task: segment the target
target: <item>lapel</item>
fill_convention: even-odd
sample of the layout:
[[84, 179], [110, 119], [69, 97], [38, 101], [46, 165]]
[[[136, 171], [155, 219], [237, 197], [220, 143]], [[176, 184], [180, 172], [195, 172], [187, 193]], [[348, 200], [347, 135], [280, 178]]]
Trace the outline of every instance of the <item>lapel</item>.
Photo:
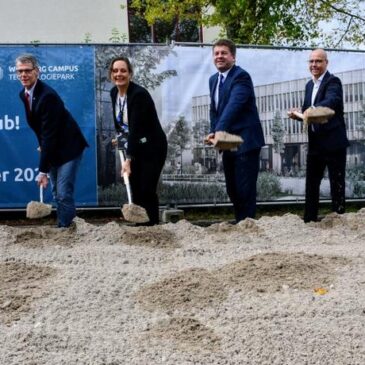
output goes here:
[[211, 83], [210, 87], [211, 93], [211, 105], [214, 105], [214, 108], [217, 113], [217, 109], [218, 109], [215, 102], [215, 96], [216, 90], [218, 83], [218, 77], [219, 73], [216, 73], [212, 78], [210, 81]]
[[35, 87], [33, 91], [32, 100], [32, 111], [31, 115], [32, 115], [36, 112], [40, 98], [42, 92], [43, 86], [43, 85], [42, 81], [38, 79]]
[[[219, 100], [218, 107], [218, 113], [221, 113], [226, 103], [222, 102], [226, 99], [226, 95], [229, 90], [230, 90], [233, 79], [237, 65], [234, 65], [229, 72], [226, 77], [223, 84], [223, 88], [221, 96], [221, 99]], [[215, 85], [217, 85], [218, 81], [218, 73], [217, 75]]]
[[312, 80], [310, 80], [307, 84], [306, 88], [305, 99], [303, 104], [305, 109], [311, 106], [312, 91], [313, 91], [314, 84]]

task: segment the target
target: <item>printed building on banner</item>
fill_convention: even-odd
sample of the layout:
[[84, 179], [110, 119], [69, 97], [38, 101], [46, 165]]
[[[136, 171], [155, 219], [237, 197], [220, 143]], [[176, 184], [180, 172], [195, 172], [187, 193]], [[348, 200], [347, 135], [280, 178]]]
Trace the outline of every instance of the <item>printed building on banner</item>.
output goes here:
[[[303, 127], [303, 123], [288, 118], [287, 111], [291, 108], [301, 107], [303, 103], [305, 86], [309, 78], [299, 79], [257, 86], [255, 87], [256, 101], [265, 137], [266, 145], [261, 152], [261, 169], [274, 171], [281, 174], [288, 175], [294, 174], [305, 167], [307, 148], [307, 134]], [[351, 143], [347, 157], [348, 166], [365, 165], [365, 148], [364, 144], [365, 136], [365, 69], [334, 73], [341, 79], [343, 86], [345, 119], [348, 137]], [[209, 120], [209, 106], [210, 100], [209, 95], [193, 97], [192, 104], [193, 125], [195, 129], [202, 129]], [[213, 149], [205, 146], [201, 143], [195, 143], [194, 160], [203, 163], [206, 168], [210, 169], [217, 164], [216, 155]], [[280, 119], [284, 132], [283, 140], [284, 146], [283, 156], [274, 151], [273, 126], [275, 117]]]

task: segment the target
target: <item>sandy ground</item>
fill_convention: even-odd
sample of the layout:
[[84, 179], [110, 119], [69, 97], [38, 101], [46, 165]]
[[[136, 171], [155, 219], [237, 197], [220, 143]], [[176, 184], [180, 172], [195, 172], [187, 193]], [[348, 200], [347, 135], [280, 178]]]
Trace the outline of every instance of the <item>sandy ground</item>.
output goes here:
[[87, 365], [220, 364], [365, 365], [365, 208], [356, 213], [326, 216], [320, 223], [304, 224], [299, 217], [290, 214], [279, 217], [264, 217], [258, 220], [246, 220], [237, 225], [222, 223], [203, 228], [184, 221], [153, 227], [132, 227], [112, 222], [102, 225], [92, 225], [77, 217], [75, 228], [58, 230], [45, 225], [22, 227], [0, 225], [0, 365], [7, 365]]

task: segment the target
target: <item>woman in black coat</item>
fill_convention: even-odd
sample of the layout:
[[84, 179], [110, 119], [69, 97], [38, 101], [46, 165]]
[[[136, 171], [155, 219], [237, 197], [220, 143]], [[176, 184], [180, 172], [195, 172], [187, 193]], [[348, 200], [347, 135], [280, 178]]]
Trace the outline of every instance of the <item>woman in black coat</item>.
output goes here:
[[133, 74], [132, 66], [128, 58], [120, 56], [113, 59], [109, 67], [109, 78], [115, 85], [110, 92], [112, 102], [114, 122], [117, 133], [122, 135], [122, 147], [125, 153], [126, 159], [122, 166], [122, 175], [126, 172], [129, 176], [134, 203], [145, 208], [149, 218], [147, 225], [159, 224], [159, 204], [157, 192], [158, 181], [166, 158], [167, 150], [167, 143], [166, 136], [161, 126], [152, 97], [146, 89], [131, 81]]

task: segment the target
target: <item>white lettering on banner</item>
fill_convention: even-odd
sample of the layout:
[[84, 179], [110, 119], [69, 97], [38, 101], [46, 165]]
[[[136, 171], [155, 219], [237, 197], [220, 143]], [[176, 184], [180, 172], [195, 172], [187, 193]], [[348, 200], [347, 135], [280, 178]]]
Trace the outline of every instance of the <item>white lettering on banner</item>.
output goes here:
[[48, 71], [51, 72], [78, 72], [79, 66], [77, 65], [60, 65], [54, 66], [56, 65], [50, 65], [52, 66], [48, 66]]
[[42, 80], [72, 80], [76, 79], [73, 77], [76, 75], [72, 74], [40, 74], [39, 78]]
[[0, 182], [7, 182], [7, 176], [8, 176], [10, 172], [8, 171], [4, 171], [0, 172]]
[[12, 130], [14, 129], [19, 130], [20, 128], [19, 116], [15, 116], [14, 120], [9, 118], [8, 115], [5, 115], [3, 119], [0, 119], [0, 130]]
[[36, 178], [38, 174], [39, 169], [37, 168], [28, 168], [30, 167], [22, 169], [23, 168], [14, 168], [13, 173], [12, 175], [10, 171], [0, 171], [0, 183], [3, 182], [13, 181], [16, 182], [31, 182], [36, 181]]
[[[75, 74], [79, 72], [79, 65], [54, 65], [44, 66], [44, 65], [39, 67], [40, 71], [39, 79], [44, 80], [75, 80]], [[13, 81], [18, 79], [16, 72], [16, 66], [8, 66], [9, 74], [9, 79]]]

